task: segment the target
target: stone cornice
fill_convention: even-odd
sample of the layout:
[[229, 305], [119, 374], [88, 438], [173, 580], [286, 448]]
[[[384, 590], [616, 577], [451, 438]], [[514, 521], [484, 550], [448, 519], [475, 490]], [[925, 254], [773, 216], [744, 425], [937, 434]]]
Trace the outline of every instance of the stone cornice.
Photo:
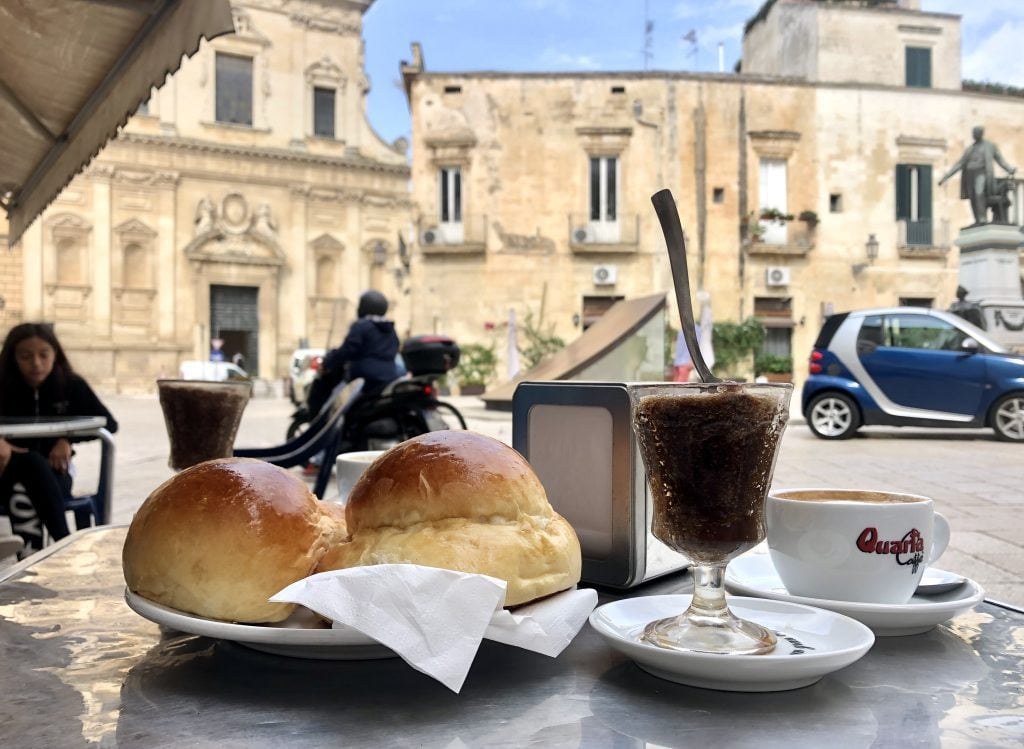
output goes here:
[[160, 136], [136, 133], [122, 132], [118, 137], [119, 141], [135, 144], [185, 150], [203, 153], [209, 153], [250, 158], [276, 160], [385, 173], [406, 177], [410, 177], [410, 166], [403, 164], [389, 164], [358, 155], [332, 156], [321, 155], [270, 147], [241, 146], [181, 137]]

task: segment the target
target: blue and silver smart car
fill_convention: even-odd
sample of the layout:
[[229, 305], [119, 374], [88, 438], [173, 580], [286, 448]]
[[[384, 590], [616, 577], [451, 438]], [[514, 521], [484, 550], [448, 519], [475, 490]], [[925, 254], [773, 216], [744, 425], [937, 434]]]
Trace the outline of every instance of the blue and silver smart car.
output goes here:
[[828, 317], [811, 352], [809, 376], [802, 390], [802, 410], [813, 433], [824, 439], [847, 439], [863, 425], [881, 425], [950, 428], [991, 427], [1000, 439], [1024, 443], [1024, 356], [1010, 353], [980, 329], [953, 314], [924, 308], [902, 307], [853, 311]]

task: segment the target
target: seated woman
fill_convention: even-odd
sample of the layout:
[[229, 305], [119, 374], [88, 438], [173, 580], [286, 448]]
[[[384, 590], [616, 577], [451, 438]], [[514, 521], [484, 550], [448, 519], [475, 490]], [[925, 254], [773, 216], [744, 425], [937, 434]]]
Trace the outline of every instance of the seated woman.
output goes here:
[[[50, 325], [24, 322], [10, 330], [0, 350], [0, 417], [32, 418], [40, 417], [103, 416], [107, 421], [106, 429], [114, 433], [118, 423], [84, 380], [74, 372]], [[69, 439], [64, 437], [0, 440], [0, 508], [7, 508], [13, 497], [15, 484], [22, 485], [39, 519], [52, 539], [57, 540], [69, 534], [64, 508], [64, 499], [70, 493], [72, 478], [69, 472], [73, 452]], [[25, 540], [27, 549], [41, 549], [43, 541], [41, 528], [16, 522], [12, 516], [13, 530]]]

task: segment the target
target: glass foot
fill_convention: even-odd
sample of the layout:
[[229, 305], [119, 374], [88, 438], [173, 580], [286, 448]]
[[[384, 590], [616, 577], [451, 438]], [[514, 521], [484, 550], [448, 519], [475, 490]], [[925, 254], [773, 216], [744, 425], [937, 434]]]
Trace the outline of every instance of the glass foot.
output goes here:
[[709, 617], [687, 612], [681, 615], [654, 621], [645, 627], [641, 641], [663, 648], [679, 651], [718, 654], [753, 655], [765, 654], [774, 650], [777, 638], [771, 631], [755, 623], [737, 618], [729, 612], [725, 617]]

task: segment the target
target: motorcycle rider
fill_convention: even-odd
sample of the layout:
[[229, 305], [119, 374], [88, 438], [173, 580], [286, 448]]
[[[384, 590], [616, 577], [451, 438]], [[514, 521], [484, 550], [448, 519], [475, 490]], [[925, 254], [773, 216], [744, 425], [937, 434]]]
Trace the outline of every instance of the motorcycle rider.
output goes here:
[[385, 318], [389, 306], [387, 298], [380, 291], [368, 290], [360, 296], [357, 311], [357, 318], [352, 324], [341, 346], [330, 351], [324, 356], [318, 377], [311, 385], [307, 399], [307, 409], [311, 418], [318, 414], [337, 385], [345, 381], [361, 378], [363, 382], [360, 398], [374, 395], [401, 375], [397, 363], [399, 341], [393, 322]]

